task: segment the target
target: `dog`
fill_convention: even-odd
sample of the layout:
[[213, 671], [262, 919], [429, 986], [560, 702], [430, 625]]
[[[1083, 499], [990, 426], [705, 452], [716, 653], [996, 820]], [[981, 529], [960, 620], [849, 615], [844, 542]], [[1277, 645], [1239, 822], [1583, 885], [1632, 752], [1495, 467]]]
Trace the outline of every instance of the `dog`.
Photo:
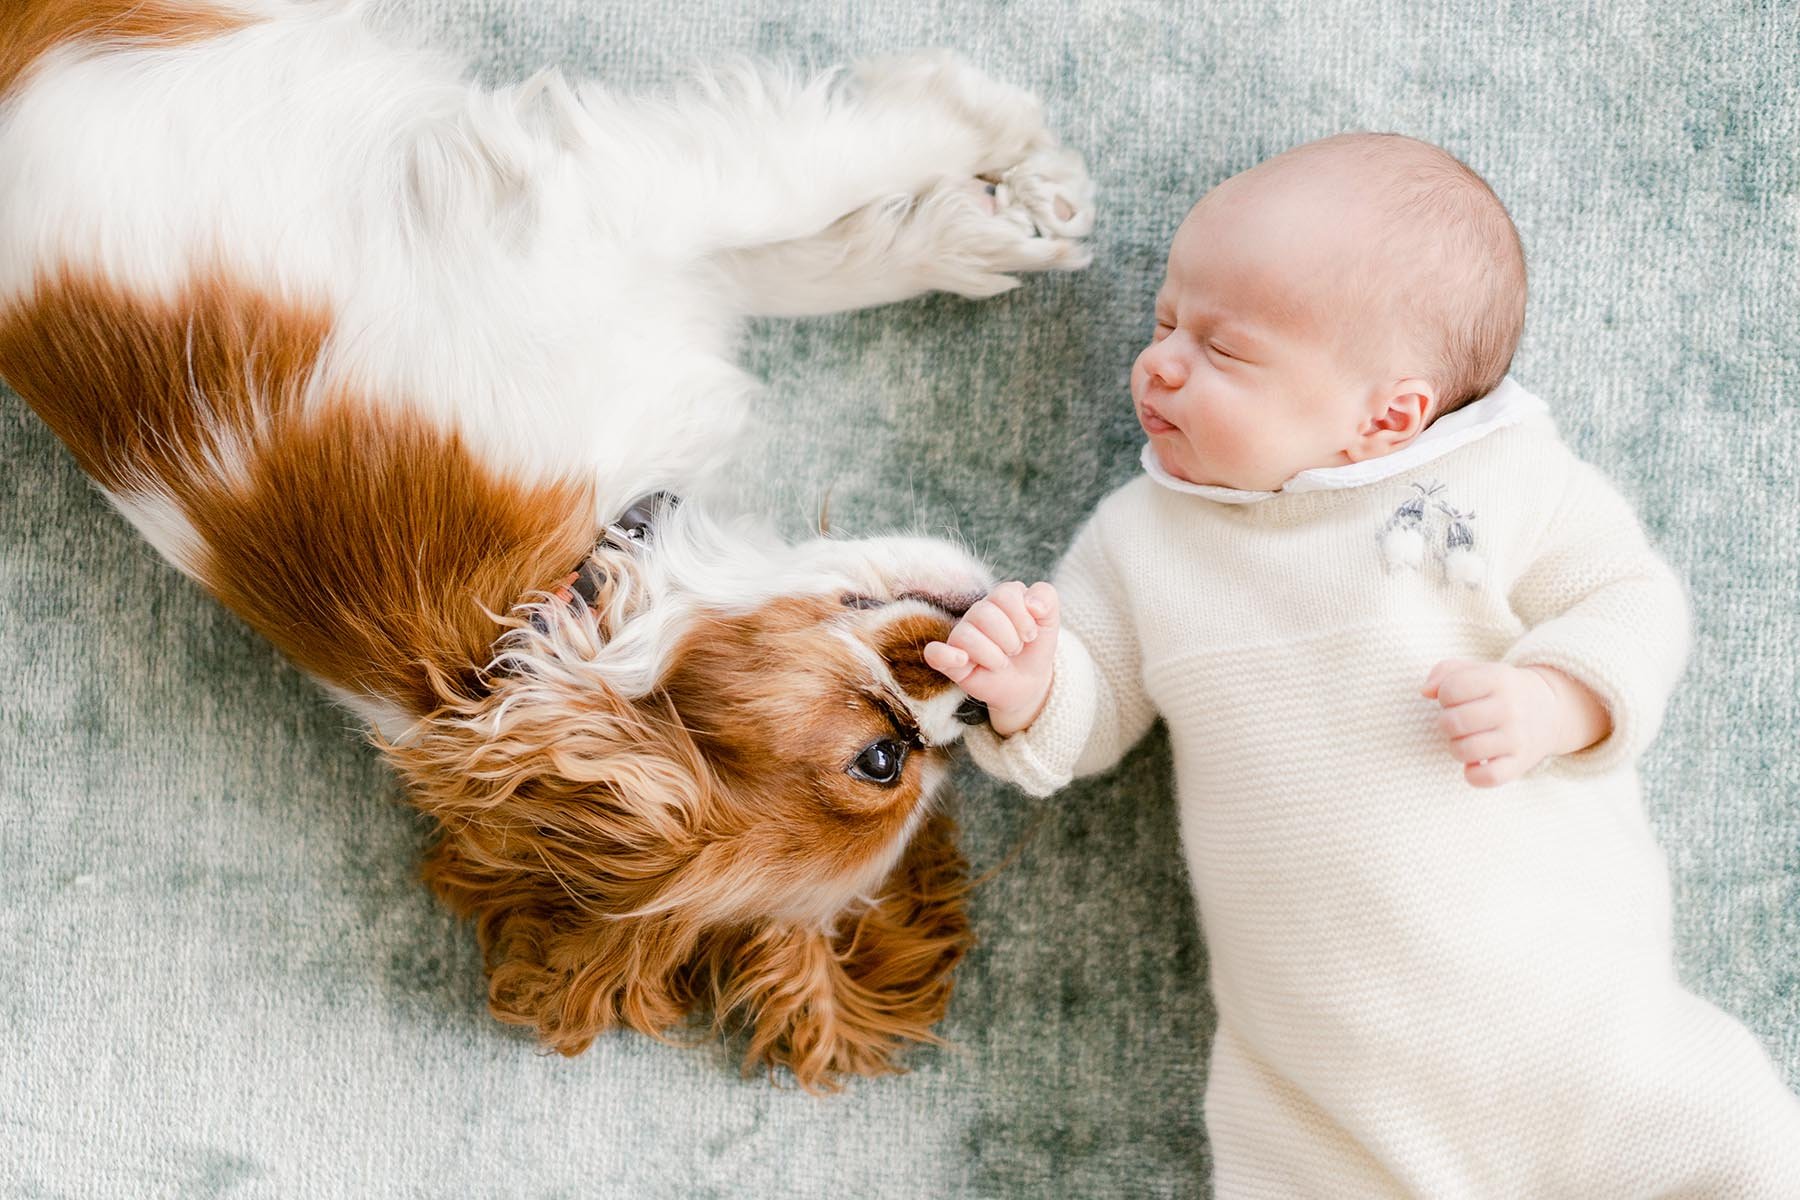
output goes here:
[[703, 1016], [748, 1041], [746, 1063], [785, 1067], [809, 1090], [898, 1068], [904, 1044], [933, 1040], [968, 933], [965, 868], [939, 805], [948, 748], [980, 712], [921, 655], [992, 582], [985, 566], [953, 543], [915, 536], [783, 542], [767, 522], [733, 511], [714, 485], [757, 387], [732, 359], [743, 318], [823, 314], [942, 290], [977, 299], [1015, 286], [1017, 273], [1085, 266], [1094, 190], [1080, 158], [1051, 136], [1036, 100], [945, 53], [876, 61], [809, 79], [742, 63], [696, 77], [669, 98], [627, 97], [550, 72], [488, 91], [439, 54], [395, 44], [339, 0], [9, 0], [0, 19], [0, 376], [36, 410], [105, 495], [161, 555], [212, 593], [359, 718], [438, 833], [423, 875], [449, 908], [473, 921], [486, 961], [491, 1012], [569, 1055], [618, 1026], [657, 1036]]

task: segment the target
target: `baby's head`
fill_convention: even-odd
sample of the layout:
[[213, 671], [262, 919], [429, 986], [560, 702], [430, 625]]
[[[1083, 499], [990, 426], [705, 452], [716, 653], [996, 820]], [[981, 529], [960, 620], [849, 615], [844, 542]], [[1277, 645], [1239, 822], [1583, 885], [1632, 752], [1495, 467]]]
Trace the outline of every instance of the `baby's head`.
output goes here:
[[1391, 134], [1347, 134], [1299, 146], [1221, 183], [1194, 206], [1175, 236], [1156, 306], [1156, 332], [1134, 365], [1131, 383], [1137, 413], [1163, 469], [1190, 482], [1273, 491], [1299, 471], [1380, 457], [1404, 447], [1431, 422], [1495, 388], [1507, 370], [1521, 334], [1525, 304], [1525, 264], [1517, 232], [1502, 204], [1479, 176], [1438, 146]]

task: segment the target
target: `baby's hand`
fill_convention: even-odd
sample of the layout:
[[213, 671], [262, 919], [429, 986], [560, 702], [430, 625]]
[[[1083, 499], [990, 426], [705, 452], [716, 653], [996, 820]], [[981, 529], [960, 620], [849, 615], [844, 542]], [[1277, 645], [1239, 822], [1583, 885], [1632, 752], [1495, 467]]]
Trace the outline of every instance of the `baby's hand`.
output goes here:
[[1582, 750], [1610, 732], [1610, 719], [1598, 697], [1563, 673], [1547, 667], [1518, 668], [1502, 663], [1450, 659], [1439, 662], [1431, 671], [1420, 693], [1441, 703], [1440, 728], [1448, 735], [1451, 754], [1464, 764], [1466, 781], [1476, 787], [1495, 787], [1519, 778], [1547, 757]]
[[1052, 681], [1052, 664], [1059, 619], [1059, 603], [1054, 587], [1041, 581], [1028, 588], [1015, 580], [995, 587], [987, 597], [969, 609], [944, 642], [929, 642], [923, 653], [927, 664], [959, 685], [971, 697], [987, 704], [990, 727], [1004, 737], [1025, 728], [1039, 715], [1047, 699]]

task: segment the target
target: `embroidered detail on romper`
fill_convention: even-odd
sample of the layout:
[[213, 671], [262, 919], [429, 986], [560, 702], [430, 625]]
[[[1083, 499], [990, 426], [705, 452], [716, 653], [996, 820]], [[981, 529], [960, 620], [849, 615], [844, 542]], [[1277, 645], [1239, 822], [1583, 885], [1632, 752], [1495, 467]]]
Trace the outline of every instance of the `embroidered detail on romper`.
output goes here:
[[1445, 503], [1439, 502], [1435, 505], [1448, 518], [1449, 524], [1443, 557], [1443, 566], [1446, 578], [1471, 588], [1480, 587], [1485, 571], [1485, 562], [1475, 550], [1474, 534], [1470, 524], [1476, 516], [1473, 511], [1462, 513]]
[[1443, 489], [1443, 485], [1434, 481], [1428, 485], [1417, 483], [1408, 484], [1419, 493], [1400, 505], [1383, 526], [1377, 537], [1389, 570], [1417, 570], [1423, 561], [1425, 546], [1424, 528], [1428, 500]]
[[1433, 555], [1440, 563], [1445, 580], [1473, 588], [1481, 586], [1485, 572], [1485, 562], [1476, 551], [1473, 524], [1476, 513], [1462, 512], [1438, 497], [1446, 485], [1436, 481], [1425, 483], [1412, 482], [1407, 485], [1417, 493], [1403, 502], [1380, 528], [1377, 540], [1389, 571], [1418, 570], [1423, 566], [1428, 545], [1427, 525], [1432, 510], [1442, 514], [1447, 524], [1441, 546]]

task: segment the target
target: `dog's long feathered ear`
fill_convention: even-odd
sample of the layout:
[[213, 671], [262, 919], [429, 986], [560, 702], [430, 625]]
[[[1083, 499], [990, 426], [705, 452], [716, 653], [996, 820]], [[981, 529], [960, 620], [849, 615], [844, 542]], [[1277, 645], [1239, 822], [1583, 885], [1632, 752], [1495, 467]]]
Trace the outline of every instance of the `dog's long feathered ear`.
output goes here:
[[693, 956], [705, 922], [693, 906], [668, 903], [706, 851], [699, 832], [707, 802], [705, 765], [671, 713], [642, 709], [595, 685], [575, 696], [523, 677], [501, 679], [489, 695], [439, 710], [406, 744], [383, 747], [417, 806], [440, 821], [441, 835], [424, 868], [426, 880], [452, 910], [475, 921], [490, 978], [490, 1007], [497, 1019], [534, 1028], [546, 1044], [567, 1055], [581, 1052], [600, 1033], [621, 1023], [661, 1037], [694, 1003], [683, 969]]
[[665, 1040], [693, 1009], [696, 999], [686, 968], [695, 951], [699, 928], [670, 914], [617, 920], [585, 910], [540, 871], [535, 876], [509, 868], [498, 872], [467, 853], [471, 846], [463, 839], [446, 833], [425, 863], [426, 880], [455, 911], [474, 918], [489, 973], [489, 1009], [498, 1020], [531, 1029], [545, 1045], [567, 1056], [582, 1053], [599, 1034], [624, 1025]]
[[847, 916], [836, 932], [772, 922], [710, 939], [695, 971], [708, 985], [707, 1000], [720, 1024], [740, 1024], [750, 1036], [745, 1065], [787, 1066], [807, 1091], [835, 1091], [842, 1076], [899, 1072], [894, 1057], [906, 1042], [941, 1042], [931, 1029], [947, 1011], [954, 969], [973, 941], [964, 909], [969, 882], [950, 817], [938, 813], [918, 832], [871, 906]]

